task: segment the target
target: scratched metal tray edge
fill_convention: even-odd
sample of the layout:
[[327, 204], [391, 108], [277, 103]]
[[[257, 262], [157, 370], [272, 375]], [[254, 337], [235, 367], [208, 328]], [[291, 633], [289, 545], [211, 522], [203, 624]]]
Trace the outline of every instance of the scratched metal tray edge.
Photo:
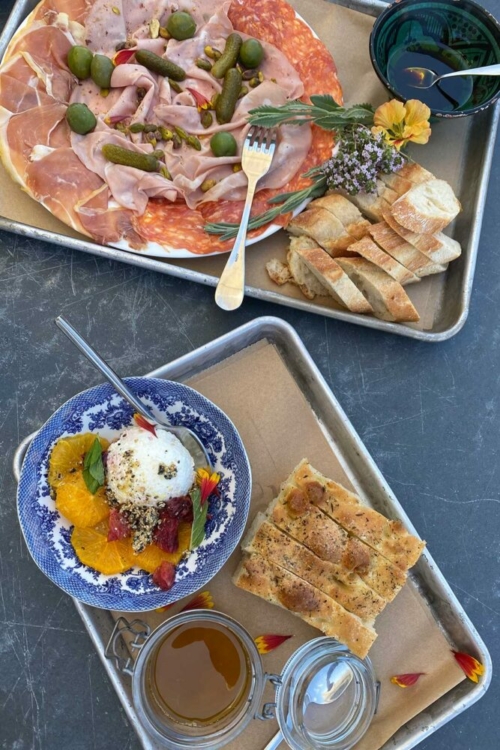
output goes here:
[[[473, 219], [467, 246], [463, 252], [459, 295], [452, 302], [456, 307], [451, 324], [441, 330], [420, 331], [403, 324], [397, 324], [340, 310], [325, 308], [311, 301], [294, 299], [273, 291], [267, 291], [256, 287], [246, 286], [246, 294], [251, 297], [374, 329], [433, 343], [444, 341], [456, 335], [463, 328], [468, 316], [478, 249], [494, 147], [500, 114], [500, 101], [483, 114], [488, 135], [486, 139], [478, 186], [474, 201]], [[0, 216], [0, 228], [13, 233], [48, 242], [102, 257], [215, 287], [219, 279], [205, 273], [182, 268], [166, 262], [101, 245], [82, 239], [72, 238], [8, 219]], [[25, 16], [37, 4], [37, 0], [17, 0], [0, 37], [0, 60], [11, 37]], [[374, 17], [378, 16], [388, 3], [377, 0], [328, 0], [335, 3]]]
[[[149, 376], [183, 380], [201, 372], [259, 341], [266, 340], [275, 345], [285, 363], [297, 382], [323, 429], [340, 450], [342, 458], [363, 494], [369, 493], [375, 507], [389, 516], [401, 518], [409, 530], [417, 533], [406, 513], [393, 493], [321, 374], [294, 328], [279, 318], [269, 316], [256, 319], [160, 368], [148, 373]], [[452, 646], [474, 653], [485, 666], [485, 675], [478, 685], [465, 680], [403, 726], [385, 744], [381, 750], [409, 750], [481, 698], [489, 687], [492, 675], [491, 657], [483, 641], [428, 551], [426, 550], [411, 574], [412, 580], [428, 603], [433, 615]], [[110, 612], [91, 607], [74, 600], [75, 605], [94, 644], [125, 711], [145, 750], [157, 750], [159, 746], [147, 735], [139, 722], [131, 701], [131, 692], [127, 677], [120, 674], [111, 662], [104, 657], [104, 650], [114, 624]], [[18, 478], [25, 452], [35, 433], [24, 439], [15, 453], [13, 464], [14, 475]]]

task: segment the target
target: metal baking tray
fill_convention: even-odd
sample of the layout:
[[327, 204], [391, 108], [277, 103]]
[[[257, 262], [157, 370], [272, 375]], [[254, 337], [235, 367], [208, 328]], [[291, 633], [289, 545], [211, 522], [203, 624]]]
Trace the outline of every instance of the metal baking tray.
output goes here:
[[[261, 317], [148, 374], [152, 377], [160, 377], [182, 382], [221, 362], [257, 342], [265, 340], [275, 346], [287, 368], [301, 390], [321, 428], [335, 449], [340, 454], [354, 484], [369, 495], [373, 507], [387, 516], [400, 518], [411, 532], [416, 533], [410, 520], [389, 487], [294, 329], [282, 320], [274, 317]], [[485, 675], [478, 685], [466, 679], [399, 729], [381, 750], [408, 750], [477, 701], [486, 691], [491, 680], [492, 666], [488, 650], [429, 553], [426, 549], [412, 572], [412, 579], [425, 599], [449, 641], [460, 649], [475, 654], [485, 666]], [[158, 745], [143, 731], [131, 702], [130, 681], [116, 669], [115, 664], [104, 657], [104, 652], [116, 621], [109, 612], [91, 607], [74, 600], [77, 609], [86, 627], [126, 713], [145, 750], [158, 750]], [[35, 432], [22, 442], [15, 454], [13, 464], [14, 475], [19, 479], [24, 454]]]
[[[451, 264], [447, 272], [437, 314], [430, 330], [420, 330], [409, 325], [389, 323], [369, 316], [358, 315], [332, 306], [334, 302], [320, 303], [287, 295], [279, 288], [263, 288], [256, 279], [246, 287], [246, 292], [249, 296], [376, 329], [429, 342], [437, 342], [448, 339], [460, 331], [467, 319], [488, 183], [500, 110], [500, 103], [470, 118], [463, 118], [459, 128], [468, 127], [463, 153], [449, 155], [454, 159], [459, 159], [461, 164], [458, 191], [464, 209], [456, 224], [454, 235], [462, 244], [463, 253], [460, 259]], [[22, 235], [51, 242], [88, 253], [208, 285], [216, 286], [226, 258], [201, 258], [190, 261], [164, 261], [100, 245], [84, 238], [69, 236], [30, 225], [28, 216], [25, 223], [0, 215], [0, 228]], [[18, 0], [0, 38], [0, 60], [11, 37], [20, 23], [36, 4], [37, 0]], [[377, 17], [387, 4], [378, 0], [329, 0], [373, 17]], [[472, 137], [471, 126], [474, 119], [474, 133], [481, 132], [481, 137]], [[255, 256], [263, 241], [252, 248]], [[265, 260], [259, 257], [258, 263], [264, 265]]]

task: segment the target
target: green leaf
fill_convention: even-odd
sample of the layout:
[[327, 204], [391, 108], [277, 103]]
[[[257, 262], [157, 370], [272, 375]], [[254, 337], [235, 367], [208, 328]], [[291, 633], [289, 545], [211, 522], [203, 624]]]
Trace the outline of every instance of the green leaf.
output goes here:
[[208, 500], [202, 506], [201, 501], [201, 493], [199, 487], [195, 487], [190, 493], [193, 506], [193, 522], [191, 532], [190, 550], [192, 550], [198, 547], [203, 541], [205, 537], [205, 527], [208, 510]]
[[99, 438], [96, 437], [90, 449], [85, 455], [83, 465], [83, 476], [86, 486], [92, 494], [95, 494], [100, 487], [104, 485], [105, 474], [104, 473], [104, 465], [102, 459], [102, 447]]
[[310, 98], [313, 105], [319, 108], [333, 111], [338, 110], [343, 108], [336, 102], [331, 95], [312, 95]]

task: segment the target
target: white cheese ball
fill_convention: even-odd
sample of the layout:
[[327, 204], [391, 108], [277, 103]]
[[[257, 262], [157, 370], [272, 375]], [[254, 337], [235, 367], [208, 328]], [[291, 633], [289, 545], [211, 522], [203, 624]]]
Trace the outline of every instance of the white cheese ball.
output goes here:
[[172, 498], [186, 495], [192, 487], [195, 479], [194, 464], [191, 455], [174, 434], [161, 429], [157, 429], [157, 436], [146, 430], [137, 426], [133, 426], [124, 430], [118, 439], [109, 446], [107, 453], [106, 468], [107, 490], [119, 504], [154, 507], [162, 504]]

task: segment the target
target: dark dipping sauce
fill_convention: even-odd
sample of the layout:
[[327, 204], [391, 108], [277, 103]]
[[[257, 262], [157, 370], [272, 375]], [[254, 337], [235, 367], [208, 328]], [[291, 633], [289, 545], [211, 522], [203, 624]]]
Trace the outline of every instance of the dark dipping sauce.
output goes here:
[[160, 708], [176, 723], [202, 726], [217, 722], [239, 706], [248, 694], [250, 679], [250, 668], [247, 653], [239, 639], [224, 626], [214, 623], [187, 623], [174, 629], [159, 645], [151, 677], [153, 681], [152, 692]]
[[421, 45], [417, 42], [413, 42], [407, 47], [399, 48], [392, 53], [389, 59], [387, 67], [387, 78], [391, 84], [404, 99], [418, 99], [428, 105], [431, 109], [449, 111], [457, 110], [465, 104], [471, 96], [473, 88], [473, 76], [455, 77], [435, 83], [431, 88], [421, 88], [413, 84], [418, 83], [418, 76], [407, 69], [414, 67], [426, 68], [435, 72], [438, 76], [466, 68], [466, 64], [458, 54], [439, 42], [430, 43]]

